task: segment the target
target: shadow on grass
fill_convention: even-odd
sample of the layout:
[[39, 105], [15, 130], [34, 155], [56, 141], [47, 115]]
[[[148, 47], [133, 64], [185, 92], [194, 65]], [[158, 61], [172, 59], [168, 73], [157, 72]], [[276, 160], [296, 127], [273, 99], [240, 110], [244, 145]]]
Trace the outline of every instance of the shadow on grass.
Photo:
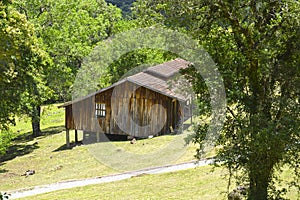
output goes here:
[[62, 126], [56, 126], [48, 127], [47, 129], [43, 129], [42, 132], [42, 134], [38, 137], [45, 137], [49, 135], [59, 134], [60, 133], [65, 130], [65, 128], [62, 124]]
[[9, 147], [6, 152], [7, 152], [6, 154], [0, 157], [0, 162], [3, 162], [14, 159], [15, 158], [18, 156], [22, 156], [30, 153], [35, 149], [39, 148], [37, 141], [36, 143], [30, 144], [16, 144]]
[[7, 173], [9, 171], [5, 169], [0, 169], [0, 174], [3, 173]]
[[[11, 160], [19, 156], [22, 156], [30, 153], [34, 150], [38, 148], [39, 148], [38, 143], [39, 142], [35, 142], [31, 144], [26, 144], [26, 142], [31, 142], [34, 138], [31, 132], [27, 132], [15, 138], [14, 137], [13, 144], [7, 148], [5, 155], [0, 156], [0, 163], [10, 160]], [[42, 130], [42, 132], [40, 136], [37, 137], [41, 138], [46, 137], [46, 136], [60, 133], [64, 130], [64, 126], [53, 126], [55, 127], [50, 127]]]
[[66, 150], [70, 150], [74, 148], [75, 146], [79, 146], [82, 145], [82, 141], [80, 141], [76, 143], [74, 142], [72, 142], [70, 143], [70, 147], [66, 147], [68, 146], [65, 144], [54, 150], [51, 152], [57, 152]]
[[[48, 135], [52, 135], [57, 134], [63, 131], [64, 130], [64, 126], [53, 126], [42, 130], [42, 133], [38, 136], [36, 137], [43, 137], [41, 138], [48, 136]], [[13, 141], [18, 142], [27, 142], [33, 140], [35, 138], [32, 134], [32, 132], [27, 132], [23, 134], [16, 137]]]

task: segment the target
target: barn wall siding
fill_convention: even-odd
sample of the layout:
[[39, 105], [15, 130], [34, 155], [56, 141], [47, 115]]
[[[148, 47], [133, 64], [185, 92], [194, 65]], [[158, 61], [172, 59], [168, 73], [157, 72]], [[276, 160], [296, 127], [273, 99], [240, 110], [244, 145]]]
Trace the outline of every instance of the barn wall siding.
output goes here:
[[[129, 82], [125, 82], [117, 86], [66, 107], [66, 128], [95, 132], [102, 132], [110, 134], [131, 135], [137, 137], [147, 137], [150, 135], [157, 134], [159, 135], [170, 132], [170, 125], [175, 129], [180, 117], [179, 104], [178, 100], [173, 100], [172, 98], [146, 88], [138, 86], [136, 84]], [[106, 107], [106, 114], [105, 118], [97, 118], [95, 114], [95, 102], [100, 103], [105, 103]], [[166, 121], [160, 132], [158, 129], [164, 115], [166, 115]], [[157, 104], [161, 105], [164, 107], [154, 106]]]

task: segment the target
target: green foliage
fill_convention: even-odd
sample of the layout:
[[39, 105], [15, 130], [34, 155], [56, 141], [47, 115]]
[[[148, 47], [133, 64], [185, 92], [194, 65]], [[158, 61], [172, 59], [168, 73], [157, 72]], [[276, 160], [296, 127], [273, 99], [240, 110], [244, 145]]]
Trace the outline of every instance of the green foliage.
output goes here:
[[64, 0], [55, 0], [37, 1], [28, 0], [24, 1], [16, 1], [15, 6], [26, 15], [29, 20], [36, 26], [36, 31], [41, 41], [45, 44], [45, 48], [53, 60], [54, 66], [46, 72], [47, 83], [54, 91], [57, 99], [61, 99], [66, 100], [70, 98], [70, 89], [76, 76], [77, 70], [81, 67], [84, 57], [88, 55], [98, 42], [106, 38], [111, 35], [113, 29], [114, 23], [121, 18], [121, 11], [112, 5], [108, 5], [104, 0], [84, 0], [86, 1], [74, 0], [70, 1]]
[[130, 72], [132, 69], [142, 67], [146, 65], [146, 66], [158, 64], [177, 58], [178, 56], [173, 54], [170, 52], [166, 52], [162, 50], [152, 49], [139, 49], [134, 51], [133, 51], [121, 56], [121, 58], [115, 61], [110, 65], [109, 66], [109, 71], [108, 73], [111, 78], [108, 83], [110, 84], [114, 83], [118, 81], [122, 78], [124, 78], [123, 75], [133, 75]]
[[27, 21], [26, 17], [18, 12], [8, 4], [7, 6], [0, 2], [0, 63], [1, 61], [0, 70], [1, 71], [0, 78], [0, 86], [1, 88], [0, 93], [1, 97], [0, 106], [0, 130], [4, 130], [7, 129], [9, 123], [14, 123], [14, 114], [19, 112], [24, 99], [23, 96], [27, 94], [32, 97], [32, 96], [36, 97], [32, 91], [30, 90], [31, 86], [37, 84], [36, 80], [39, 75], [42, 74], [44, 69], [49, 63], [47, 55], [42, 49], [35, 35], [33, 25]]
[[[106, 74], [100, 81], [99, 86], [102, 88], [110, 85], [116, 82], [122, 78], [125, 74], [128, 76], [138, 72], [147, 66], [152, 65], [159, 64], [179, 57], [173, 53], [164, 51], [159, 49], [150, 49], [144, 48], [142, 49], [138, 49], [127, 53], [123, 55], [117, 60], [108, 66], [108, 70]], [[114, 35], [128, 31], [134, 29], [142, 28], [144, 26], [136, 19], [127, 20], [129, 19], [124, 19], [118, 21], [114, 26], [113, 33]], [[132, 69], [137, 69], [137, 71], [133, 72]]]
[[[61, 0], [59, 1], [49, 0], [41, 2], [42, 1], [15, 1], [13, 6], [25, 15], [18, 14], [23, 22], [28, 28], [22, 27], [22, 24], [11, 22], [16, 30], [10, 32], [18, 37], [19, 28], [25, 35], [19, 38], [5, 38], [10, 36], [1, 37], [1, 42], [3, 49], [5, 58], [0, 58], [3, 63], [11, 63], [19, 67], [18, 70], [4, 66], [7, 75], [13, 78], [20, 76], [22, 80], [18, 81], [5, 80], [8, 86], [1, 93], [12, 93], [7, 99], [3, 99], [1, 104], [5, 105], [1, 111], [5, 117], [1, 116], [1, 120], [13, 122], [13, 116], [9, 116], [17, 111], [30, 116], [32, 121], [33, 135], [40, 135], [40, 105], [58, 100], [65, 100], [70, 98], [70, 88], [72, 85], [76, 74], [81, 65], [83, 58], [88, 55], [97, 43], [110, 35], [112, 32], [113, 23], [121, 17], [120, 11], [114, 7], [107, 4], [104, 0], [100, 1], [92, 0], [80, 1], [76, 0], [70, 1]], [[32, 49], [28, 50], [24, 49], [20, 50], [11, 48], [10, 40], [16, 43], [16, 45], [23, 43]], [[10, 31], [4, 26], [10, 26], [10, 21], [3, 21], [2, 31]], [[5, 16], [12, 8], [3, 8], [3, 18], [11, 19]], [[23, 55], [17, 56], [16, 51], [22, 51]], [[28, 19], [33, 24], [26, 25]], [[19, 102], [20, 106], [16, 106], [15, 101]], [[10, 58], [10, 61], [4, 60]], [[18, 13], [15, 9], [13, 12]], [[34, 36], [38, 35], [38, 39]]]
[[130, 19], [132, 20], [125, 19], [124, 19], [117, 21], [114, 25], [113, 30], [112, 28], [112, 33], [113, 35], [124, 32], [125, 31], [131, 30], [133, 29], [140, 28], [138, 20]]
[[[89, 56], [85, 59], [80, 72], [80, 76], [76, 76], [80, 81], [79, 85], [74, 84], [74, 88], [78, 88], [73, 92], [77, 93], [79, 91], [78, 87], [86, 91], [79, 96], [83, 96], [102, 88], [107, 87], [121, 79], [126, 73], [126, 76], [139, 72], [149, 65], [153, 65], [165, 62], [177, 58], [178, 56], [171, 52], [165, 51], [161, 49], [141, 48], [137, 48], [133, 50], [127, 50], [140, 41], [135, 38], [130, 32], [139, 31], [142, 26], [138, 20], [133, 20], [123, 19], [115, 23], [112, 33], [115, 36], [100, 43]], [[97, 88], [91, 86], [91, 81], [97, 83]], [[81, 83], [89, 83], [88, 90], [86, 85], [82, 86]], [[116, 40], [118, 42], [111, 43], [112, 40]], [[106, 64], [102, 62], [106, 59]], [[123, 33], [126, 36], [122, 36]], [[157, 38], [161, 38], [158, 35]], [[105, 65], [111, 63], [107, 66]], [[126, 37], [126, 40], [123, 38]], [[120, 52], [122, 52], [120, 56]]]
[[[134, 9], [134, 13], [145, 24], [162, 23], [169, 27], [181, 30], [188, 33], [194, 38], [198, 39], [200, 44], [208, 51], [218, 66], [223, 76], [226, 89], [228, 104], [228, 112], [222, 136], [219, 141], [224, 147], [219, 153], [218, 159], [231, 170], [245, 172], [239, 177], [241, 182], [248, 182], [250, 186], [248, 199], [255, 199], [279, 198], [273, 186], [274, 170], [288, 163], [295, 171], [295, 179], [291, 184], [299, 186], [299, 179], [300, 175], [298, 169], [299, 164], [300, 115], [299, 95], [300, 77], [300, 44], [299, 40], [300, 34], [300, 7], [298, 1], [197, 1], [191, 0], [182, 2], [173, 0], [158, 0], [154, 1], [138, 1]], [[196, 140], [201, 143], [201, 134], [205, 134], [205, 128], [200, 128]], [[199, 83], [194, 86], [200, 91], [204, 84]]]

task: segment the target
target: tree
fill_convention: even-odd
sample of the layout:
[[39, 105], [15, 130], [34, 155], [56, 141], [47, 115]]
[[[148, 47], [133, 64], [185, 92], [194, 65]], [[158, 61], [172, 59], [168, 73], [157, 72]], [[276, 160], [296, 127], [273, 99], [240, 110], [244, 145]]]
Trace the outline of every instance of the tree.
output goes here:
[[[98, 86], [101, 88], [107, 87], [123, 78], [126, 73], [127, 76], [134, 71], [130, 71], [135, 68], [139, 70], [149, 65], [152, 65], [162, 63], [178, 57], [178, 55], [174, 55], [173, 53], [158, 49], [143, 48], [141, 49], [136, 49], [125, 54], [120, 56], [120, 58], [114, 61], [109, 65], [107, 70], [101, 78], [100, 78]], [[144, 27], [137, 20], [131, 19], [122, 19], [115, 23], [112, 31], [112, 35], [116, 36], [121, 33], [124, 33], [128, 31], [138, 29]], [[139, 72], [138, 70], [133, 73]], [[98, 65], [102, 65], [99, 62]], [[101, 43], [98, 44], [101, 45]], [[103, 41], [106, 42], [108, 41]]]
[[42, 49], [40, 44], [35, 35], [33, 25], [26, 20], [26, 16], [22, 15], [12, 7], [9, 1], [0, 1], [0, 63], [1, 61], [0, 70], [0, 92], [1, 96], [0, 107], [0, 116], [1, 146], [6, 144], [9, 140], [8, 131], [9, 124], [14, 124], [14, 115], [18, 113], [25, 102], [24, 101], [23, 95], [34, 96], [34, 93], [29, 89], [38, 82], [35, 80], [42, 74], [45, 67], [48, 66], [49, 62], [47, 55]]
[[[40, 1], [20, 1], [16, 0], [14, 5], [20, 12], [25, 14], [28, 20], [34, 24], [36, 28], [35, 30], [40, 42], [44, 44], [44, 49], [50, 56], [54, 65], [49, 65], [42, 75], [35, 77], [35, 84], [28, 88], [29, 91], [22, 96], [25, 101], [22, 111], [31, 117], [33, 133], [34, 137], [40, 134], [40, 117], [41, 105], [46, 103], [53, 102], [60, 100], [70, 100], [71, 88], [76, 76], [77, 71], [80, 67], [85, 56], [87, 56], [97, 43], [107, 37], [111, 34], [113, 25], [121, 16], [121, 12], [116, 8], [108, 4], [104, 1], [90, 0], [81, 1], [77, 0], [69, 1], [64, 0], [56, 1], [52, 0]], [[32, 98], [32, 94], [37, 98]]]
[[121, 56], [122, 57], [115, 61], [109, 66], [108, 76], [110, 77], [110, 80], [106, 81], [109, 85], [114, 83], [118, 81], [122, 78], [124, 74], [128, 73], [130, 70], [143, 65], [153, 65], [162, 63], [178, 57], [178, 56], [173, 54], [169, 52], [166, 52], [162, 50], [148, 49], [139, 49], [134, 51], [133, 51]]
[[40, 39], [45, 45], [45, 49], [53, 59], [54, 67], [49, 70], [46, 75], [48, 86], [54, 90], [56, 97], [51, 101], [62, 100], [70, 100], [71, 89], [78, 70], [80, 68], [84, 58], [88, 55], [97, 44], [111, 35], [113, 30], [114, 24], [121, 19], [121, 10], [112, 5], [108, 5], [104, 0], [54, 0], [39, 1], [25, 0], [26, 1], [16, 0], [15, 7], [27, 16], [28, 20], [34, 24], [36, 28], [36, 32]]
[[[273, 172], [287, 164], [295, 171], [294, 184], [299, 186], [299, 173], [298, 168], [299, 164], [300, 114], [299, 98], [300, 78], [300, 43], [299, 39], [300, 33], [299, 1], [232, 1], [226, 0], [200, 1], [154, 0], [152, 1], [139, 1], [135, 4], [134, 13], [145, 24], [162, 23], [169, 27], [186, 32], [199, 41], [210, 54], [217, 64], [223, 76], [226, 89], [228, 104], [228, 112], [223, 130], [219, 142], [223, 147], [218, 153], [218, 159], [231, 170], [236, 170], [240, 172], [239, 180], [249, 183], [248, 199], [255, 200], [278, 198], [277, 194], [285, 190], [275, 192], [274, 181], [277, 175]], [[201, 144], [205, 130], [203, 126], [197, 134], [195, 141]], [[194, 88], [203, 87], [203, 84], [195, 84]]]

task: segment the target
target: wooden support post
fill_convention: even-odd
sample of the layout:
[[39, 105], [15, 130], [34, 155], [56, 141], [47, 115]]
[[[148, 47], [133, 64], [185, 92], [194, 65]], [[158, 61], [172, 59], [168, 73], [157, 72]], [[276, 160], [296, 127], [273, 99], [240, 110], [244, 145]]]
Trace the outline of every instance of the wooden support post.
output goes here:
[[75, 142], [77, 145], [78, 141], [78, 132], [76, 128], [75, 130]]
[[179, 132], [180, 134], [183, 133], [184, 127], [185, 116], [184, 115], [185, 102], [180, 102], [180, 108], [179, 106], [180, 112], [180, 127]]
[[70, 138], [69, 129], [66, 129], [66, 144], [69, 149], [70, 146]]

